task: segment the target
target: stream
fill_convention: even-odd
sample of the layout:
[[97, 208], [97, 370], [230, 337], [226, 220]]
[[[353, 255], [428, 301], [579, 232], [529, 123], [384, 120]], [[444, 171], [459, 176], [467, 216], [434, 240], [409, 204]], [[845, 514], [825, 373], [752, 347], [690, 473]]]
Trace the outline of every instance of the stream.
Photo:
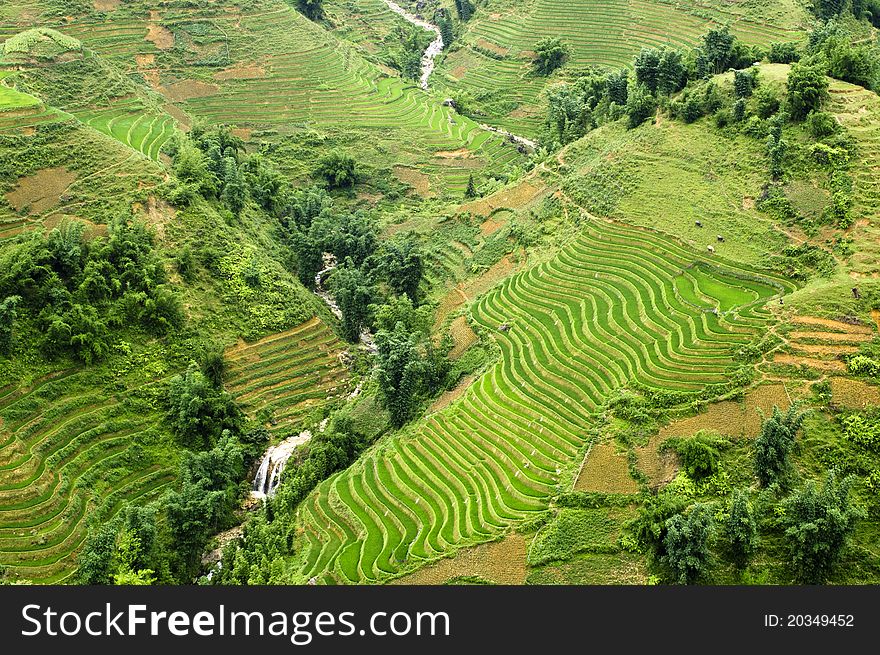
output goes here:
[[415, 15], [408, 12], [396, 3], [390, 0], [384, 0], [386, 5], [394, 12], [398, 14], [411, 23], [434, 34], [435, 38], [424, 52], [421, 61], [421, 68], [420, 87], [426, 91], [429, 89], [429, 79], [435, 67], [435, 59], [444, 50], [444, 42], [439, 27], [422, 19]]
[[[433, 33], [436, 37], [424, 52], [421, 61], [420, 87], [425, 91], [429, 91], [429, 79], [434, 70], [436, 57], [440, 55], [444, 48], [444, 41], [439, 27], [407, 11], [391, 0], [383, 0], [390, 9], [414, 25]], [[538, 149], [538, 143], [532, 140], [517, 135], [505, 130], [485, 124], [479, 124], [480, 128], [503, 136], [519, 146], [533, 150]]]

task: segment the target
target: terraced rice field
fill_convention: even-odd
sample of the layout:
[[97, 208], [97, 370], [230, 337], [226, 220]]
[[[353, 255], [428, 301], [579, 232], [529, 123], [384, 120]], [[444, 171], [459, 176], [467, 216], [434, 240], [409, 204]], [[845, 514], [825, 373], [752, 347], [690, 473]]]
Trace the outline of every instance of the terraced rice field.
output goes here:
[[[369, 452], [352, 468], [322, 483], [301, 506], [303, 577], [346, 582], [376, 581], [399, 574], [460, 547], [486, 541], [545, 508], [560, 483], [561, 468], [573, 462], [583, 445], [594, 413], [613, 390], [633, 381], [660, 388], [699, 391], [709, 383], [724, 382], [734, 351], [764, 329], [771, 318], [763, 306], [773, 295], [791, 288], [779, 280], [765, 282], [746, 271], [731, 269], [714, 279], [714, 288], [691, 276], [697, 256], [658, 234], [596, 220], [553, 260], [525, 270], [492, 289], [471, 308], [475, 321], [495, 336], [502, 353], [500, 362], [474, 383], [460, 399], [403, 434]], [[747, 302], [717, 314], [713, 310], [733, 295]], [[703, 295], [730, 286], [721, 299]], [[690, 287], [673, 283], [677, 275], [691, 279]]]
[[89, 126], [112, 137], [154, 161], [158, 161], [162, 146], [173, 137], [176, 123], [172, 117], [164, 113], [148, 110], [136, 102], [124, 100], [113, 103], [110, 107], [95, 111], [75, 112], [76, 117]]
[[[536, 0], [506, 9], [496, 6], [489, 7], [469, 23], [462, 40], [468, 46], [448, 56], [442, 67], [442, 72], [452, 76], [463, 87], [478, 95], [487, 90], [499, 92], [505, 98], [527, 108], [536, 106], [545, 79], [530, 76], [531, 51], [540, 36], [560, 37], [571, 46], [570, 67], [593, 65], [615, 67], [629, 66], [634, 55], [643, 47], [689, 47], [695, 45], [708, 28], [721, 24], [730, 24], [733, 32], [747, 43], [767, 44], [772, 41], [800, 40], [803, 36], [784, 23], [770, 24], [749, 18], [732, 7], [728, 10], [708, 7], [694, 0], [671, 3], [658, 0]], [[514, 114], [504, 117], [496, 116], [492, 122], [519, 133], [534, 134], [540, 121], [540, 116]]]
[[117, 512], [125, 502], [147, 502], [158, 497], [174, 478], [175, 462], [155, 455], [153, 450], [163, 439], [155, 411], [134, 411], [88, 380], [85, 373], [65, 372], [44, 378], [28, 388], [8, 387], [0, 389], [0, 565], [7, 566], [12, 579], [46, 583], [59, 582], [68, 578], [75, 568], [75, 554], [87, 535], [86, 516], [105, 520]]
[[251, 344], [240, 344], [227, 351], [228, 374], [226, 387], [246, 412], [253, 416], [269, 416], [270, 427], [280, 432], [291, 432], [299, 429], [299, 425], [317, 403], [340, 393], [346, 388], [347, 373], [338, 356], [346, 347], [322, 321], [314, 318], [290, 330], [270, 336]]
[[[466, 147], [484, 162], [504, 163], [518, 159], [519, 153], [501, 137], [482, 129], [474, 122], [441, 105], [441, 98], [423, 93], [417, 86], [364, 59], [359, 50], [314, 24], [282, 1], [263, 3], [261, 9], [229, 11], [213, 6], [200, 9], [163, 11], [156, 21], [176, 34], [201, 22], [227, 37], [215, 45], [224, 52], [228, 45], [230, 64], [257, 66], [266, 73], [258, 77], [221, 79], [216, 93], [177, 101], [189, 114], [242, 127], [271, 128], [285, 133], [310, 128], [358, 133], [360, 142], [372, 146], [383, 141], [394, 141], [399, 164], [420, 164], [420, 171], [430, 176], [437, 192], [463, 192], [474, 161], [459, 165], [432, 157], [435, 151], [452, 151]], [[205, 69], [189, 70], [146, 39], [143, 23], [110, 14], [102, 22], [86, 17], [58, 27], [61, 31], [82, 40], [85, 45], [134, 71], [136, 55], [155, 54], [157, 68], [167, 73], [169, 80], [197, 79]], [[109, 130], [115, 135], [129, 132], [131, 116]], [[151, 141], [136, 134], [126, 138], [142, 143]], [[163, 134], [161, 126], [155, 125], [151, 135]], [[140, 126], [153, 125], [153, 117], [148, 117]], [[94, 119], [98, 128], [107, 121]]]

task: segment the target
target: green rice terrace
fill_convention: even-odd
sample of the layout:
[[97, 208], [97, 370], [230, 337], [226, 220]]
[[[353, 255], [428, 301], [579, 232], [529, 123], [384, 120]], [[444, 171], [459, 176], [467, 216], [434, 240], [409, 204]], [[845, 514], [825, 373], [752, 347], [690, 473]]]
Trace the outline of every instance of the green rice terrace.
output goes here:
[[878, 584], [880, 572], [880, 1], [661, 0], [161, 0], [11, 0], [0, 4], [0, 584], [162, 585], [363, 584], [710, 584], [715, 585]]

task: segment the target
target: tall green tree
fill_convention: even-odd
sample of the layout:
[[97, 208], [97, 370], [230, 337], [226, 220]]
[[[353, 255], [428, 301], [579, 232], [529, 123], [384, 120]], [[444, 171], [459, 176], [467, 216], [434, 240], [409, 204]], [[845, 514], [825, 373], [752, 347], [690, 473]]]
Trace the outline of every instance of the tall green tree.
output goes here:
[[688, 80], [688, 71], [682, 51], [672, 48], [663, 48], [657, 69], [657, 91], [664, 94], [669, 95], [677, 92], [684, 88]]
[[418, 336], [408, 331], [402, 323], [398, 323], [392, 331], [380, 331], [376, 337], [378, 362], [376, 372], [379, 385], [380, 399], [390, 415], [392, 424], [396, 427], [401, 427], [411, 418], [417, 405], [419, 389], [424, 371], [423, 359], [418, 346]]
[[664, 540], [664, 554], [660, 561], [669, 569], [673, 581], [679, 584], [691, 584], [698, 581], [706, 575], [711, 561], [711, 540], [713, 533], [713, 520], [711, 510], [705, 504], [696, 504], [687, 513], [677, 514], [668, 519], [666, 523], [666, 534]]
[[385, 247], [382, 259], [382, 267], [387, 277], [390, 288], [397, 295], [407, 295], [414, 303], [418, 303], [418, 292], [424, 269], [424, 261], [421, 249], [414, 235], [410, 233], [405, 239], [388, 242]]
[[747, 492], [742, 489], [736, 489], [731, 496], [727, 517], [724, 527], [724, 532], [727, 544], [727, 550], [735, 566], [741, 570], [745, 568], [756, 552], [758, 543], [757, 526]]
[[371, 317], [370, 306], [374, 299], [375, 292], [366, 275], [361, 269], [354, 266], [350, 260], [337, 268], [333, 273], [330, 281], [336, 301], [342, 313], [341, 325], [340, 329], [343, 337], [352, 344], [357, 342], [363, 329], [369, 326]]
[[654, 48], [642, 48], [634, 60], [633, 65], [635, 71], [637, 83], [644, 85], [652, 94], [656, 94], [658, 89], [658, 75], [661, 58], [661, 52]]
[[787, 101], [788, 111], [792, 119], [796, 121], [804, 120], [810, 112], [819, 110], [828, 96], [829, 83], [825, 73], [827, 69], [819, 62], [812, 62], [802, 61], [792, 65], [787, 80]]
[[806, 417], [806, 413], [800, 411], [797, 406], [793, 406], [783, 413], [778, 407], [774, 406], [772, 415], [763, 421], [760, 434], [755, 443], [754, 466], [757, 477], [762, 485], [766, 486], [784, 477], [790, 471], [790, 455], [796, 446], [796, 437]]
[[789, 562], [798, 582], [808, 584], [821, 584], [829, 577], [840, 560], [855, 529], [856, 521], [864, 515], [859, 509], [851, 505], [849, 494], [854, 478], [838, 479], [832, 470], [827, 476], [820, 490], [813, 481], [809, 481], [805, 487], [790, 497], [784, 504], [785, 512], [784, 518], [785, 538], [789, 553]]
[[324, 179], [329, 188], [352, 188], [357, 180], [357, 167], [354, 158], [349, 155], [337, 151], [333, 151], [321, 159], [316, 171], [318, 175]]
[[626, 107], [629, 128], [633, 129], [641, 125], [653, 116], [657, 107], [657, 101], [646, 86], [642, 84], [638, 84], [630, 91]]
[[169, 408], [168, 419], [173, 431], [183, 444], [192, 449], [201, 449], [210, 448], [221, 435], [224, 430], [240, 431], [243, 421], [243, 415], [229, 394], [217, 387], [199, 371], [193, 368], [171, 379], [169, 385], [167, 399]]
[[221, 199], [234, 215], [238, 216], [244, 207], [246, 200], [246, 194], [247, 188], [236, 161], [233, 157], [226, 157], [224, 160], [224, 167], [223, 190], [221, 194]]
[[12, 349], [14, 334], [14, 327], [17, 316], [16, 308], [21, 301], [21, 296], [8, 296], [0, 304], [0, 355], [9, 355]]

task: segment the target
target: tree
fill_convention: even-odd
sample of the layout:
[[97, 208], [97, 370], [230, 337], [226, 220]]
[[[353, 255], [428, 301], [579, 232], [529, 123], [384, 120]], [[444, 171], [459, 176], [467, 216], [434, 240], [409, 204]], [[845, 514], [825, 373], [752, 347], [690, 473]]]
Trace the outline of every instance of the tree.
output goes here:
[[772, 415], [763, 421], [760, 434], [755, 443], [754, 465], [756, 474], [761, 484], [765, 486], [781, 479], [789, 470], [790, 466], [789, 457], [795, 446], [797, 433], [800, 429], [807, 414], [799, 411], [797, 406], [790, 407], [788, 411], [784, 413], [775, 405]]
[[200, 371], [217, 389], [222, 389], [226, 370], [226, 363], [222, 347], [207, 347], [200, 353], [199, 362]]
[[825, 68], [818, 62], [799, 62], [792, 65], [787, 80], [787, 102], [789, 114], [793, 120], [798, 121], [805, 119], [810, 112], [819, 110], [827, 97], [829, 84], [825, 72]]
[[333, 272], [331, 283], [336, 301], [342, 313], [341, 328], [342, 337], [351, 343], [356, 343], [359, 339], [362, 330], [370, 324], [370, 305], [373, 301], [375, 293], [362, 269], [353, 266], [350, 260]]
[[639, 126], [654, 115], [657, 106], [656, 100], [647, 87], [641, 84], [637, 84], [634, 89], [630, 92], [626, 106], [629, 128], [633, 129]]
[[357, 169], [355, 160], [349, 155], [337, 151], [333, 151], [321, 159], [316, 172], [321, 177], [322, 177], [330, 188], [338, 188], [353, 187], [357, 179]]
[[606, 82], [608, 97], [610, 102], [622, 107], [627, 105], [629, 89], [629, 83], [628, 72], [625, 68], [620, 70], [611, 72], [607, 75]]
[[720, 74], [733, 64], [735, 49], [735, 37], [730, 33], [729, 27], [725, 26], [720, 28], [712, 28], [704, 35], [700, 53], [705, 58], [706, 74]]
[[768, 121], [770, 125], [770, 132], [767, 137], [767, 150], [770, 163], [770, 171], [774, 180], [779, 179], [783, 173], [783, 166], [784, 158], [788, 148], [787, 142], [783, 139], [782, 132], [785, 119], [785, 114], [777, 114]]
[[646, 553], [652, 565], [659, 565], [665, 554], [665, 542], [667, 534], [668, 520], [683, 511], [687, 505], [687, 500], [679, 496], [668, 493], [663, 493], [655, 496], [650, 496], [640, 508], [638, 517], [631, 522], [628, 526], [642, 551]]
[[214, 386], [210, 380], [199, 371], [192, 368], [183, 374], [176, 376], [170, 380], [167, 398], [169, 407], [168, 420], [176, 436], [188, 447], [195, 449], [203, 449], [211, 446], [221, 435], [224, 430], [240, 431], [243, 419], [243, 415], [229, 394]]
[[637, 83], [644, 85], [652, 94], [656, 94], [658, 89], [658, 71], [661, 59], [661, 52], [654, 48], [642, 48], [638, 55], [634, 58], [634, 66]]
[[789, 561], [798, 583], [819, 584], [825, 581], [842, 558], [858, 518], [862, 517], [862, 511], [850, 505], [849, 494], [854, 478], [850, 477], [839, 481], [832, 470], [827, 476], [820, 491], [814, 481], [809, 481], [805, 487], [790, 497], [784, 504], [785, 512], [784, 522], [785, 538], [789, 553]]
[[790, 42], [771, 42], [768, 58], [771, 63], [779, 63], [788, 64], [796, 62], [801, 58], [797, 48], [797, 44]]
[[398, 295], [407, 295], [414, 303], [418, 302], [418, 291], [424, 268], [423, 256], [419, 244], [411, 232], [404, 240], [388, 242], [385, 248], [385, 255], [382, 259], [382, 265], [392, 291]]
[[473, 199], [479, 196], [476, 188], [474, 180], [473, 173], [470, 173], [469, 175], [467, 187], [465, 191], [464, 197], [468, 199]]
[[757, 83], [757, 78], [756, 71], [751, 70], [736, 70], [734, 73], [734, 94], [737, 99], [750, 97]]
[[687, 83], [688, 77], [688, 73], [682, 52], [679, 50], [671, 48], [663, 48], [657, 70], [657, 91], [663, 94], [670, 95], [679, 91], [684, 88]]
[[454, 39], [454, 33], [452, 20], [445, 9], [442, 9], [437, 11], [436, 23], [440, 31], [443, 42], [444, 49], [448, 49], [451, 45]]
[[321, 19], [323, 16], [323, 0], [297, 0], [297, 9], [305, 16], [311, 20], [315, 21]]
[[704, 431], [700, 431], [691, 438], [673, 438], [666, 442], [678, 455], [685, 470], [690, 478], [697, 480], [714, 475], [719, 470], [721, 457], [719, 447], [727, 443], [716, 434]]
[[757, 527], [747, 492], [741, 488], [733, 491], [728, 509], [728, 514], [724, 528], [724, 532], [727, 543], [727, 548], [730, 558], [738, 569], [744, 569], [756, 551], [758, 543]]
[[226, 157], [224, 160], [224, 173], [223, 190], [221, 194], [221, 199], [234, 215], [238, 216], [245, 205], [246, 197], [246, 186], [239, 170], [237, 163], [233, 157]]
[[455, 0], [456, 10], [459, 18], [463, 23], [469, 20], [473, 13], [473, 7], [470, 2], [470, 0]]
[[21, 301], [21, 296], [8, 296], [0, 304], [0, 355], [9, 355], [12, 350], [14, 331], [14, 326], [17, 315], [16, 308]]
[[706, 504], [696, 504], [685, 514], [677, 514], [666, 520], [666, 533], [663, 544], [665, 552], [660, 561], [669, 569], [673, 581], [679, 584], [691, 584], [704, 577], [709, 567], [711, 558], [710, 543], [713, 532], [713, 520], [711, 512]]
[[399, 428], [411, 418], [417, 403], [417, 396], [423, 372], [423, 360], [418, 348], [418, 335], [408, 332], [402, 323], [398, 323], [392, 331], [380, 331], [376, 337], [378, 363], [376, 371], [379, 384], [379, 395], [384, 407], [389, 411], [392, 425]]
[[558, 37], [547, 37], [538, 42], [534, 47], [535, 55], [533, 61], [533, 67], [536, 73], [540, 75], [549, 75], [564, 64], [570, 52], [570, 47]]

